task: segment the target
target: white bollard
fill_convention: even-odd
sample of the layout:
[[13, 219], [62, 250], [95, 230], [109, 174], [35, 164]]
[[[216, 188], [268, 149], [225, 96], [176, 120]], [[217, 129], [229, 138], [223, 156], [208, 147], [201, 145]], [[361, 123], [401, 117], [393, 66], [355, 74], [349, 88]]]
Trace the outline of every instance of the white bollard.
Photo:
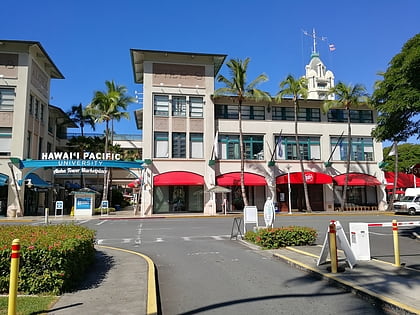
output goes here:
[[45, 208], [45, 220], [44, 222], [47, 226], [48, 224], [48, 218], [49, 212], [49, 208]]

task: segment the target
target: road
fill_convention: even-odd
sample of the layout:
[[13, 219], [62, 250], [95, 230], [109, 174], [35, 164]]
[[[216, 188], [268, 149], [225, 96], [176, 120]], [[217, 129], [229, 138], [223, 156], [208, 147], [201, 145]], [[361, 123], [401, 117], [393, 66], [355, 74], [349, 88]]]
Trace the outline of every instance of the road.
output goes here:
[[[141, 252], [152, 258], [157, 267], [162, 314], [308, 314], [312, 313], [331, 314], [338, 312], [346, 314], [381, 314], [373, 306], [351, 294], [329, 286], [326, 282], [317, 280], [302, 271], [296, 270], [272, 258], [268, 252], [252, 249], [240, 242], [230, 239], [233, 218], [173, 218], [167, 219], [121, 220], [90, 220], [86, 225], [97, 230], [97, 238], [100, 244], [124, 248]], [[301, 225], [314, 227], [320, 232], [317, 243], [322, 244], [330, 219], [339, 220], [348, 234], [348, 222], [389, 222], [394, 217], [376, 216], [336, 216], [285, 216], [277, 218], [275, 226]], [[377, 228], [371, 234], [372, 256], [393, 262], [392, 230], [383, 228]], [[417, 262], [420, 253], [419, 242], [409, 237], [411, 231], [400, 231], [402, 261], [415, 268], [420, 268]], [[411, 221], [414, 217], [398, 218], [399, 221]]]

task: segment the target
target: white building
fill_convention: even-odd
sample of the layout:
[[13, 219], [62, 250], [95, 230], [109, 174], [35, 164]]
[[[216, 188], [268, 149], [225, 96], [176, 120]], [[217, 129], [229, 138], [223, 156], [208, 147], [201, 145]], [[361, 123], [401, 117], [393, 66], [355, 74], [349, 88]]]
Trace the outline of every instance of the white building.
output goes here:
[[[229, 187], [232, 191], [227, 194], [228, 210], [240, 207], [238, 108], [235, 97], [212, 97], [215, 87], [215, 78], [227, 55], [142, 50], [132, 49], [131, 53], [135, 82], [143, 85], [143, 109], [137, 112], [143, 132], [143, 158], [148, 166], [144, 176], [142, 204], [143, 213], [147, 215], [176, 212], [201, 212], [213, 214], [222, 209], [222, 196], [207, 191], [215, 185]], [[245, 182], [249, 204], [256, 205], [261, 211], [267, 197], [271, 197], [277, 202], [281, 211], [287, 211], [289, 203], [293, 211], [305, 211], [305, 205], [299, 163], [297, 159], [294, 129], [294, 108], [291, 100], [285, 100], [279, 104], [263, 102], [245, 102], [242, 107], [244, 143], [246, 152]], [[299, 134], [312, 210], [333, 211], [339, 205], [339, 192], [343, 184], [347, 144], [346, 135], [347, 128], [345, 111], [338, 109], [322, 114], [321, 107], [329, 88], [334, 86], [334, 74], [327, 70], [317, 54], [313, 54], [306, 71], [311, 99], [300, 101], [299, 122]], [[348, 209], [383, 209], [385, 202], [382, 172], [377, 163], [382, 160], [382, 145], [369, 136], [376, 121], [376, 113], [369, 108], [351, 111], [353, 128], [352, 145], [352, 159], [348, 195]], [[290, 176], [291, 197], [289, 202], [288, 180]], [[276, 143], [280, 143], [281, 155], [278, 149], [273, 153]]]

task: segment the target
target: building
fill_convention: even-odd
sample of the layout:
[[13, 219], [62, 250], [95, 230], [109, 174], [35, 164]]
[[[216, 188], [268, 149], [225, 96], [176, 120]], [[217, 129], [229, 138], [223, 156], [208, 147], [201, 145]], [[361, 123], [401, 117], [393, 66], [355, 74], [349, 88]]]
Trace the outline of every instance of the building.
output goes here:
[[66, 119], [65, 113], [59, 108], [49, 104], [50, 94], [50, 80], [55, 79], [65, 79], [39, 42], [29, 41], [0, 40], [0, 175], [1, 179], [0, 186], [1, 212], [10, 216], [17, 215], [27, 215], [34, 215], [48, 207], [52, 207], [54, 177], [51, 170], [38, 169], [27, 178], [26, 183], [21, 182], [26, 173], [18, 168], [17, 161], [21, 159], [39, 159], [42, 152], [54, 151], [65, 145], [60, 135], [64, 133], [67, 126], [72, 126]]
[[[214, 97], [215, 79], [227, 55], [131, 49], [131, 55], [135, 82], [143, 85], [143, 107], [136, 116], [143, 133], [143, 158], [147, 166], [143, 179], [142, 212], [146, 215], [177, 212], [203, 212], [211, 215], [222, 210], [222, 206], [227, 205], [227, 210], [242, 209], [240, 194], [240, 172], [238, 106], [235, 97]], [[262, 211], [265, 200], [270, 197], [277, 203], [280, 210], [304, 211], [305, 207], [299, 161], [297, 159], [294, 126], [294, 108], [291, 100], [285, 100], [278, 104], [274, 102], [256, 103], [249, 100], [242, 105], [242, 124], [246, 154], [245, 181], [249, 203]], [[300, 101], [299, 119], [299, 138], [311, 203], [313, 210], [332, 211], [337, 208], [344, 180], [347, 141], [345, 136], [347, 131], [346, 112], [340, 109], [330, 110], [326, 115], [320, 110], [329, 90], [334, 84], [334, 74], [328, 70], [314, 51], [306, 70], [306, 76], [309, 82], [310, 99]], [[369, 136], [376, 121], [376, 113], [368, 108], [351, 111], [351, 118], [353, 126], [351, 171], [349, 175], [348, 209], [383, 209], [385, 204], [384, 181], [383, 174], [377, 163], [382, 161], [382, 145]], [[214, 186], [226, 186], [231, 191], [225, 195], [212, 192]]]

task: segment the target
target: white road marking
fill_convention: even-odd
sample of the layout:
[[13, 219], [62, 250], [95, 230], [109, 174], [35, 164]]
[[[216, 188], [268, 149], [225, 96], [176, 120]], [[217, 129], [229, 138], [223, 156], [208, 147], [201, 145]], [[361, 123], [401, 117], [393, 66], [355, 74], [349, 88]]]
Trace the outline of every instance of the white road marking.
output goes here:
[[96, 224], [98, 226], [103, 224], [107, 222], [109, 220], [104, 220], [100, 221], [100, 222]]

